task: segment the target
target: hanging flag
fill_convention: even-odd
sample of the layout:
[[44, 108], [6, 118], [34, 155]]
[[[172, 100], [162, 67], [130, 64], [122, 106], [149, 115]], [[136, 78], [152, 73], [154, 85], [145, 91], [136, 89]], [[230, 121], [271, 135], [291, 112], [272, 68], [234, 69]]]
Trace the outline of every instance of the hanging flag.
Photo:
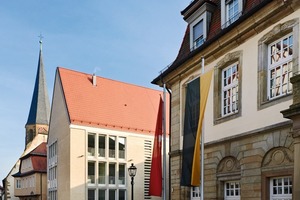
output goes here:
[[[201, 171], [200, 162], [200, 145], [202, 130], [202, 126], [208, 95], [209, 92], [212, 75], [213, 70], [210, 70], [210, 71], [200, 76], [200, 108], [199, 119], [195, 144], [195, 148], [193, 156], [192, 174], [191, 185], [194, 186], [200, 186], [200, 175]], [[204, 145], [204, 142], [202, 142], [201, 145]]]
[[159, 108], [157, 118], [155, 135], [152, 156], [151, 169], [150, 176], [149, 195], [152, 196], [160, 196], [161, 198], [162, 192], [162, 155], [161, 151], [162, 147], [162, 125], [163, 115], [162, 117], [163, 111], [163, 101], [161, 97], [160, 96]]
[[184, 123], [183, 144], [182, 155], [183, 156], [182, 161], [181, 182], [179, 183], [183, 186], [191, 186], [191, 178], [193, 161], [193, 157], [195, 145], [197, 130], [199, 114], [200, 87], [200, 83], [199, 78], [187, 83], [186, 92], [185, 106]]

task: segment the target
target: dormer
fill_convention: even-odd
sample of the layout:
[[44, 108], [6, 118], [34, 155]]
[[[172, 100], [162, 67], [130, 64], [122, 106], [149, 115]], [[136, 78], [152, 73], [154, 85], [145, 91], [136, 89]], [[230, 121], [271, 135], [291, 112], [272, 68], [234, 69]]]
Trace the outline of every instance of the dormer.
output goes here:
[[189, 24], [190, 34], [190, 47], [191, 51], [192, 51], [201, 46], [206, 40], [209, 29], [212, 14], [216, 7], [216, 4], [212, 2], [209, 0], [195, 0], [186, 8], [181, 12], [185, 21]]
[[227, 27], [237, 20], [242, 14], [243, 8], [243, 0], [221, 0], [221, 20], [222, 28], [226, 28]]

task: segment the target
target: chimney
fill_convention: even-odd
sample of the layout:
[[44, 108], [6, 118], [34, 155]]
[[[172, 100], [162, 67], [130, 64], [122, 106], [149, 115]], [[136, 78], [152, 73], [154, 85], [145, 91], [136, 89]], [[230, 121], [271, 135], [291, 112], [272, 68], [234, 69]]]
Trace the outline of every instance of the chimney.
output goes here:
[[95, 76], [95, 72], [92, 77], [92, 82], [93, 86], [97, 86], [97, 80], [96, 82], [97, 79], [96, 74]]

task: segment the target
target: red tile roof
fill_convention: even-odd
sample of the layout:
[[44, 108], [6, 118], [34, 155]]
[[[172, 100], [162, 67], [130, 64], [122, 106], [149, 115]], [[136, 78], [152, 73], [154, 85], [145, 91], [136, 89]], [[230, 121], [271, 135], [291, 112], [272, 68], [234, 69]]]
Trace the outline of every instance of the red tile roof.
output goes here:
[[96, 77], [97, 86], [93, 86], [92, 81], [92, 75], [58, 67], [57, 73], [60, 77], [71, 124], [90, 126], [134, 132], [153, 134], [155, 130], [156, 121], [158, 110], [160, 96], [163, 92], [156, 90], [147, 88], [113, 80], [100, 77]]
[[[19, 159], [21, 159], [21, 163], [20, 167], [19, 172], [13, 175], [15, 177], [21, 177], [33, 174], [34, 173], [40, 172], [41, 173], [46, 173], [47, 171], [47, 143], [45, 142], [43, 142], [33, 150], [24, 156]], [[30, 158], [32, 165], [33, 170], [23, 173], [21, 173], [21, 169], [23, 160], [27, 158]]]

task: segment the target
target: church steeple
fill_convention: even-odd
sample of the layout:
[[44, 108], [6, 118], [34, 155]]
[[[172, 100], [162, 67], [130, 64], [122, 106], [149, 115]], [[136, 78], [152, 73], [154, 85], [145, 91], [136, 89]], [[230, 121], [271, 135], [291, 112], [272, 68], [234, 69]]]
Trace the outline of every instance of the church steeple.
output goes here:
[[47, 90], [46, 79], [43, 62], [42, 53], [42, 38], [40, 35], [40, 45], [39, 58], [36, 77], [34, 89], [30, 108], [27, 122], [25, 128], [26, 126], [26, 145], [32, 141], [37, 134], [47, 134], [50, 114], [50, 106], [48, 94]]

